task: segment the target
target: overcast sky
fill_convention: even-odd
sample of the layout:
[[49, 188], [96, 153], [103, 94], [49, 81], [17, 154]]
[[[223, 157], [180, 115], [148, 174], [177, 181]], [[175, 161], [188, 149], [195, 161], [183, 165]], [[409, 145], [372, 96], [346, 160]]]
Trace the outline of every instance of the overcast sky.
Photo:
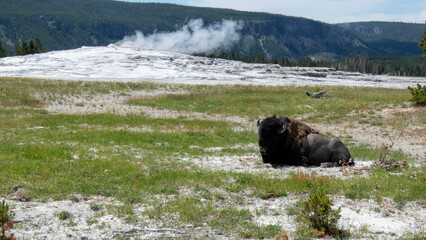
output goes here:
[[276, 13], [291, 16], [303, 17], [321, 21], [328, 23], [337, 23], [361, 21], [399, 21], [406, 22], [425, 23], [426, 19], [426, 0], [122, 0], [130, 2], [152, 2], [171, 3], [183, 5], [205, 7], [226, 8], [250, 11]]

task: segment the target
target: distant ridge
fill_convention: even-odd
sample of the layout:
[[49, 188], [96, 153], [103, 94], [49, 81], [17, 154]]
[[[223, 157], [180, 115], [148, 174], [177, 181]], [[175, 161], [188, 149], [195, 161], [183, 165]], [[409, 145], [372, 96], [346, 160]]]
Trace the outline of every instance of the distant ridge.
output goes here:
[[372, 48], [376, 49], [389, 55], [400, 56], [410, 56], [416, 53], [416, 52], [421, 53], [418, 49], [418, 43], [422, 36], [423, 31], [426, 30], [426, 24], [394, 22], [373, 22], [357, 22], [341, 24], [337, 24], [337, 25], [350, 31], [365, 42]]
[[[125, 36], [134, 34], [134, 30], [139, 30], [146, 34], [156, 32], [165, 32], [175, 31], [193, 19], [202, 18], [207, 25], [224, 19], [235, 20], [242, 20], [246, 23], [241, 31], [242, 36], [240, 40], [226, 50], [235, 52], [242, 56], [254, 56], [259, 55], [269, 58], [288, 58], [296, 60], [312, 57], [319, 59], [331, 60], [348, 56], [363, 55], [389, 55], [408, 56], [422, 53], [415, 42], [417, 31], [421, 28], [426, 29], [425, 25], [407, 24], [401, 27], [396, 23], [370, 23], [366, 26], [359, 23], [342, 24], [334, 25], [297, 17], [291, 17], [274, 14], [247, 12], [222, 9], [190, 7], [170, 4], [142, 3], [133, 3], [108, 0], [1, 0], [0, 5], [0, 40], [11, 54], [13, 47], [21, 41], [27, 41], [36, 37], [40, 38], [44, 46], [49, 50], [57, 50], [77, 48], [83, 46], [105, 46], [120, 40]], [[383, 29], [383, 35], [371, 34], [371, 29]], [[407, 38], [396, 39], [388, 36], [394, 36], [395, 32]], [[421, 36], [422, 31], [418, 33], [418, 40]]]

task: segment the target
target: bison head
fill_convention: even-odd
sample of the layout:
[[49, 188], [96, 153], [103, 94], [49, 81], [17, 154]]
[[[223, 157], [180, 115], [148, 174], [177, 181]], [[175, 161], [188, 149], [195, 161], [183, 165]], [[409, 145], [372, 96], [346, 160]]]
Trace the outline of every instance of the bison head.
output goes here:
[[265, 118], [265, 119], [257, 121], [257, 125], [259, 138], [259, 149], [262, 156], [264, 162], [268, 162], [273, 163], [269, 160], [274, 158], [274, 153], [280, 150], [279, 142], [281, 142], [282, 136], [286, 131], [289, 123], [289, 119], [282, 117], [278, 117], [274, 116]]

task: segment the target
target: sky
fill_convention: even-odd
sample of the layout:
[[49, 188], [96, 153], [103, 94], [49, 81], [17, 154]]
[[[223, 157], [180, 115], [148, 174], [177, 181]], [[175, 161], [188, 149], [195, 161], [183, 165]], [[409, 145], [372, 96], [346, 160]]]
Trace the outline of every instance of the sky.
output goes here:
[[426, 0], [260, 0], [166, 0], [121, 0], [129, 2], [149, 2], [172, 3], [182, 5], [205, 7], [224, 8], [247, 11], [275, 13], [290, 16], [302, 17], [329, 23], [338, 23], [364, 21], [391, 21], [415, 23], [425, 23], [426, 19]]

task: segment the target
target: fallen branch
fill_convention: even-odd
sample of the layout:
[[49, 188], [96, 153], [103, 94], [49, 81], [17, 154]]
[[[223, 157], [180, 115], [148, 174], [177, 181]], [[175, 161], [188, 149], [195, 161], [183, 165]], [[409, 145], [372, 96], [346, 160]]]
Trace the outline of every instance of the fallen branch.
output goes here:
[[311, 98], [317, 98], [330, 97], [332, 97], [324, 92], [326, 92], [324, 89], [323, 91], [310, 93], [306, 91], [305, 90], [306, 95], [310, 97]]
[[[376, 160], [373, 164], [374, 167], [379, 168], [383, 168], [387, 170], [398, 169], [400, 169], [408, 167], [408, 163], [404, 160], [400, 161], [395, 159], [392, 159], [388, 158], [388, 156], [396, 143], [397, 143], [402, 136], [403, 132], [403, 130], [402, 130], [397, 140], [395, 142], [393, 139], [389, 134], [386, 133], [382, 135], [388, 137], [390, 141], [390, 145], [388, 146], [384, 146], [382, 151], [380, 152], [380, 156], [378, 160]], [[405, 123], [406, 127], [407, 126], [410, 120]]]
[[[142, 229], [134, 228], [133, 229], [122, 231], [115, 231], [113, 232], [113, 236], [110, 238], [113, 239], [119, 237], [123, 237], [129, 235], [134, 235], [138, 233], [138, 232], [174, 232], [170, 234], [164, 233], [163, 234], [162, 238], [171, 238], [186, 237], [190, 237], [190, 235], [184, 232], [174, 229], [167, 228], [151, 229], [146, 228]], [[177, 234], [178, 236], [175, 235]]]

